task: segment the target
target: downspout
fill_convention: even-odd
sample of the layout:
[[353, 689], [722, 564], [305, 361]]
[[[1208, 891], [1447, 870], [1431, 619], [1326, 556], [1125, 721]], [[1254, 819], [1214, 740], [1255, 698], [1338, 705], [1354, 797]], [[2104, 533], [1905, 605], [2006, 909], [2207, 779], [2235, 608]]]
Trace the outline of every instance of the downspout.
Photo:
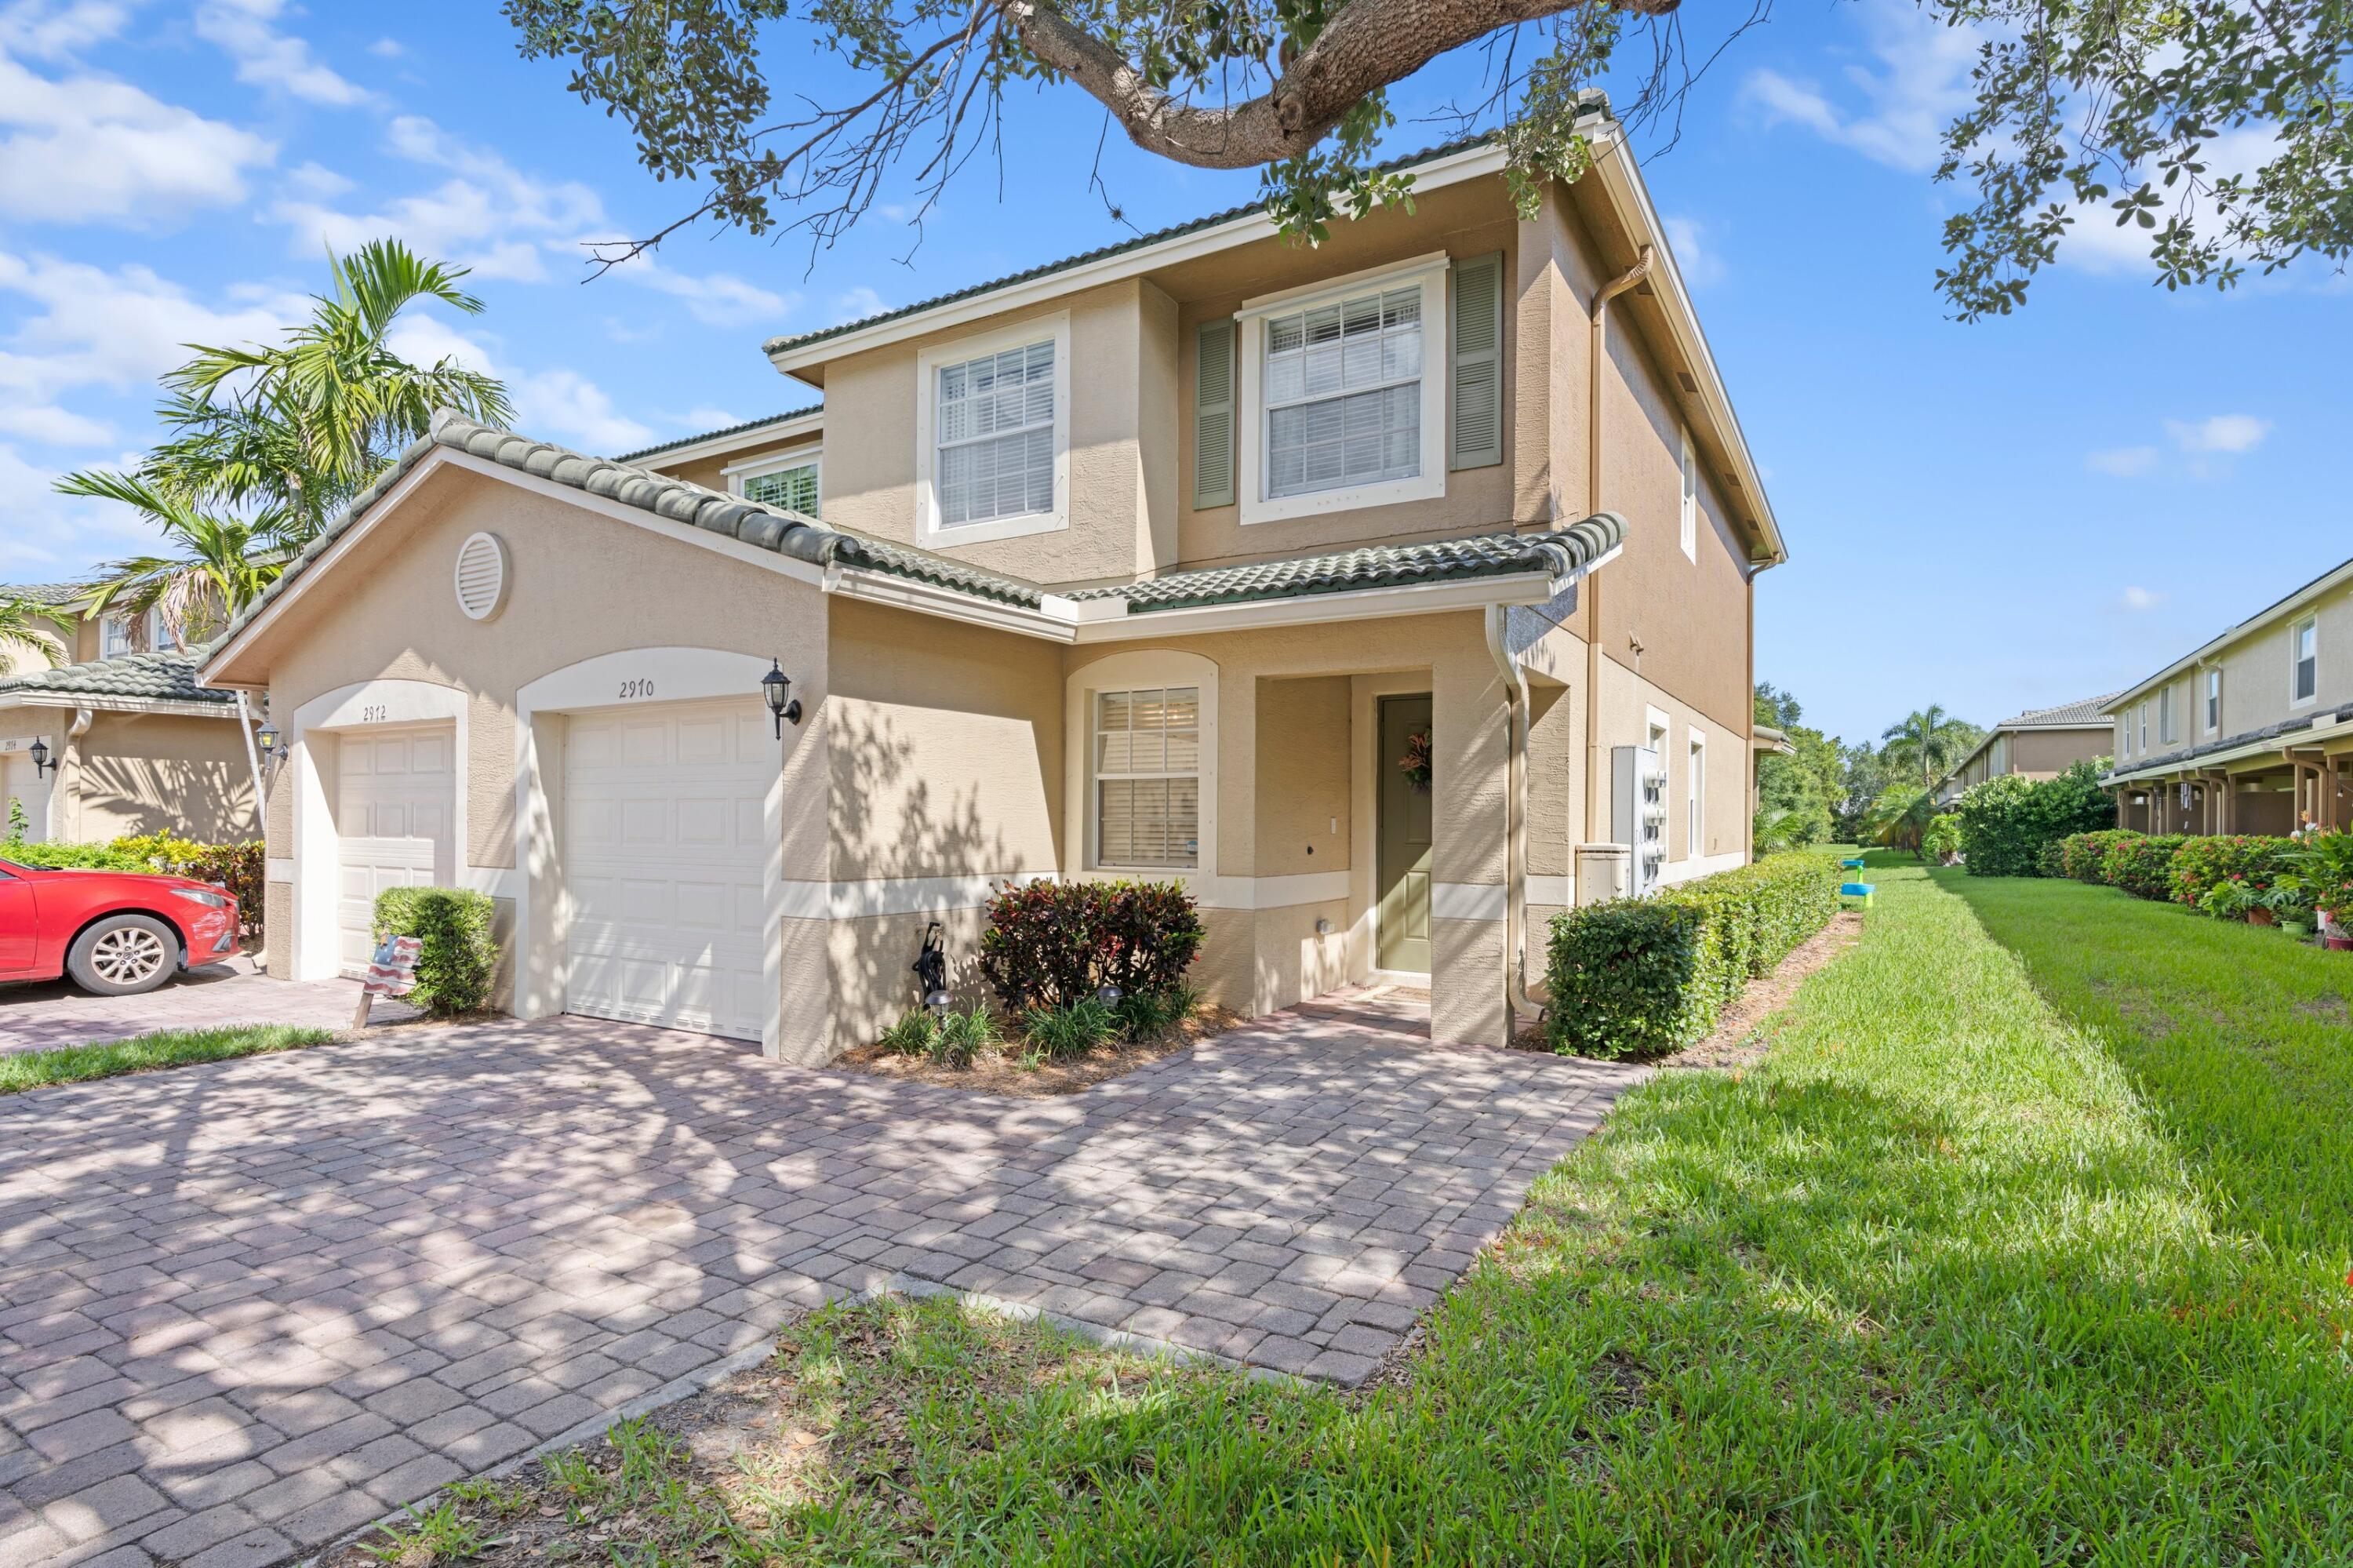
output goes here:
[[[55, 772], [57, 784], [62, 786], [64, 763], [69, 756], [76, 758], [76, 784], [79, 785], [78, 743], [90, 728], [94, 719], [93, 709], [79, 706], [67, 732]], [[73, 837], [65, 820], [67, 805], [66, 789], [53, 786], [50, 806], [50, 833], [53, 839], [70, 842]]]
[[265, 789], [253, 733], [248, 693], [240, 687], [235, 693], [239, 723], [256, 795], [258, 827], [257, 837], [266, 839], [267, 809]]
[[1525, 976], [1525, 908], [1527, 874], [1525, 782], [1529, 726], [1529, 698], [1525, 674], [1507, 644], [1508, 608], [1491, 604], [1484, 612], [1486, 643], [1504, 679], [1507, 721], [1505, 974], [1507, 1004], [1514, 1014], [1541, 1022], [1546, 1005], [1530, 995]]
[[[1608, 308], [1611, 300], [1641, 281], [1648, 274], [1654, 260], [1654, 248], [1643, 244], [1633, 265], [1597, 291], [1590, 309], [1590, 341], [1588, 415], [1588, 434], [1587, 516], [1602, 511], [1601, 480], [1603, 366], [1606, 359]], [[1599, 691], [1602, 657], [1601, 588], [1599, 574], [1594, 574], [1586, 583], [1589, 620], [1586, 700], [1588, 756], [1585, 802], [1585, 838], [1588, 842], [1601, 842], [1599, 781], [1602, 771], [1599, 762]]]

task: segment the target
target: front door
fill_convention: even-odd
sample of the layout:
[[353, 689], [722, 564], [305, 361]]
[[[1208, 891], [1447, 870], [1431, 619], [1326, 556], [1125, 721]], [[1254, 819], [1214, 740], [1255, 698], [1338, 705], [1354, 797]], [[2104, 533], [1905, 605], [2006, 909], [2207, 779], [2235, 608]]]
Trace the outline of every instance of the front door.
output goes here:
[[[1383, 697], [1378, 700], [1379, 750], [1376, 759], [1378, 800], [1377, 849], [1377, 964], [1381, 969], [1425, 974], [1430, 970], [1430, 913], [1434, 781], [1430, 773], [1432, 703], [1429, 694]], [[1418, 764], [1419, 779], [1408, 763], [1409, 757]]]

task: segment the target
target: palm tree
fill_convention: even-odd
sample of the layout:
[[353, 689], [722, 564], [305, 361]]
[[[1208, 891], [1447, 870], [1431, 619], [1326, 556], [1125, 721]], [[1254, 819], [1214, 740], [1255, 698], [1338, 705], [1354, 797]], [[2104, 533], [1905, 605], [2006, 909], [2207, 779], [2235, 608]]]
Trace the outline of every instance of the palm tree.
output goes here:
[[37, 623], [62, 617], [70, 618], [72, 612], [23, 596], [0, 591], [0, 677], [15, 673], [20, 650], [38, 657], [49, 668], [59, 663], [59, 651], [55, 641], [41, 634]]
[[133, 507], [163, 532], [174, 553], [134, 556], [105, 563], [79, 609], [88, 616], [119, 612], [139, 617], [156, 608], [174, 642], [185, 652], [216, 635], [276, 579], [294, 553], [288, 514], [273, 508], [245, 517], [214, 515], [142, 477], [104, 473], [73, 473], [58, 483], [67, 493], [116, 501]]
[[1891, 847], [1917, 849], [1936, 810], [1928, 790], [1901, 784], [1887, 789], [1864, 810], [1858, 825], [1865, 842]]
[[1975, 727], [1947, 715], [1940, 705], [1932, 705], [1924, 710], [1916, 710], [1882, 734], [1889, 759], [1909, 771], [1916, 770], [1923, 786], [1931, 786], [1963, 748], [1965, 738]]
[[329, 257], [335, 287], [279, 345], [228, 348], [190, 344], [196, 356], [163, 377], [168, 396], [157, 414], [171, 433], [127, 475], [85, 470], [58, 480], [59, 492], [131, 504], [158, 526], [174, 549], [109, 563], [82, 610], [161, 609], [171, 639], [185, 649], [216, 633], [405, 448], [426, 433], [437, 408], [450, 407], [482, 423], [504, 426], [512, 411], [502, 383], [446, 357], [422, 367], [394, 354], [387, 339], [404, 308], [428, 299], [476, 314], [483, 303], [457, 286], [468, 270], [423, 260], [396, 240], [371, 241], [349, 257]]
[[172, 397], [158, 413], [181, 433], [152, 453], [141, 474], [180, 489], [188, 498], [241, 504], [256, 500], [284, 512], [296, 547], [315, 535], [336, 508], [362, 490], [407, 445], [426, 434], [436, 408], [448, 407], [480, 422], [504, 426], [512, 410], [501, 382], [446, 356], [428, 366], [417, 366], [393, 352], [386, 340], [404, 309], [422, 300], [435, 300], [469, 314], [480, 313], [483, 302], [456, 286], [469, 270], [424, 260], [397, 241], [381, 238], [343, 258], [329, 256], [335, 291], [315, 298], [312, 314], [276, 347], [226, 348], [192, 345], [197, 356], [164, 377]]

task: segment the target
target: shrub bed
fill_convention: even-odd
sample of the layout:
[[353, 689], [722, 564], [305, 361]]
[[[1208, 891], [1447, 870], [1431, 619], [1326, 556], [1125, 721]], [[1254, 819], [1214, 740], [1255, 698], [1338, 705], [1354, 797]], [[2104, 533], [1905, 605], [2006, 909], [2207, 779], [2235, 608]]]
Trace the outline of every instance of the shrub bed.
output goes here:
[[2185, 842], [2185, 835], [2170, 834], [2155, 836], [2132, 835], [2112, 843], [2102, 857], [2103, 881], [2142, 897], [2161, 900], [2170, 897], [2170, 873], [2173, 857]]
[[1038, 882], [1006, 889], [990, 898], [978, 959], [980, 972], [1010, 1017], [1022, 1018], [1039, 1009], [1054, 1012], [1093, 998], [1105, 984], [1117, 986], [1124, 997], [1166, 998], [1179, 990], [1206, 935], [1195, 905], [1180, 883], [1114, 882]]
[[2144, 836], [2131, 830], [2108, 829], [2071, 835], [2060, 843], [2062, 874], [2078, 881], [2097, 885], [2106, 884], [2105, 863], [2108, 850], [2117, 842]]
[[2168, 870], [2169, 895], [2174, 902], [2196, 908], [2218, 885], [2237, 880], [2256, 893], [2269, 890], [2277, 875], [2288, 868], [2284, 854], [2292, 846], [2285, 838], [2235, 834], [2188, 837], [2172, 857]]
[[121, 838], [101, 843], [74, 844], [12, 839], [0, 843], [0, 858], [31, 867], [172, 874], [222, 885], [238, 901], [241, 927], [248, 937], [260, 931], [264, 912], [265, 845], [260, 841], [227, 844], [206, 844], [161, 834]]
[[421, 939], [414, 989], [407, 1000], [439, 1017], [481, 1011], [491, 1003], [498, 951], [491, 931], [495, 905], [489, 895], [472, 891], [430, 887], [395, 887], [378, 894], [374, 909], [375, 938], [380, 943], [389, 937], [413, 936]]
[[1685, 884], [1644, 899], [1622, 899], [1566, 912], [1553, 918], [1548, 945], [1547, 978], [1552, 1002], [1546, 1016], [1546, 1036], [1556, 1052], [1607, 1059], [1634, 1059], [1665, 1054], [1704, 1039], [1748, 980], [1767, 971], [1837, 914], [1841, 871], [1834, 856], [1791, 853]]

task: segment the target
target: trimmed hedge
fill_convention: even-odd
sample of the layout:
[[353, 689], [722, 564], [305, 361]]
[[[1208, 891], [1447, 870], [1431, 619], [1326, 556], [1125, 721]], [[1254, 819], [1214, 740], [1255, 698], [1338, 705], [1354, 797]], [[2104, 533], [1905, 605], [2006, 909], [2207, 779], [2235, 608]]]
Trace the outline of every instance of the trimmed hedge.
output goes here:
[[2136, 835], [2113, 842], [2103, 856], [2103, 881], [2142, 897], [2158, 900], [2168, 898], [2170, 892], [2169, 877], [2172, 859], [2185, 841], [2185, 835], [2171, 834], [2150, 837]]
[[1555, 1052], [1605, 1059], [1646, 1058], [1668, 1054], [1704, 1038], [1749, 979], [1767, 972], [1837, 914], [1842, 872], [1834, 856], [1793, 852], [1677, 886], [1643, 899], [1621, 899], [1565, 912], [1551, 921], [1546, 970], [1550, 997], [1545, 1029]]
[[374, 935], [378, 944], [390, 937], [413, 936], [421, 938], [415, 988], [406, 1000], [439, 1017], [477, 1012], [490, 1006], [498, 953], [491, 931], [495, 905], [490, 895], [468, 890], [413, 886], [388, 888], [378, 895], [374, 908]]
[[2062, 874], [2078, 881], [2097, 885], [2106, 885], [2105, 863], [2107, 851], [2116, 842], [2145, 836], [2132, 830], [2108, 829], [2074, 834], [2061, 842], [2060, 853]]
[[1193, 900], [1179, 882], [1039, 882], [1007, 888], [989, 899], [978, 959], [980, 972], [1011, 1016], [1019, 1018], [1037, 1009], [1055, 1010], [1092, 999], [1103, 984], [1117, 985], [1124, 996], [1163, 997], [1179, 989], [1207, 935]]
[[119, 838], [107, 842], [80, 844], [11, 840], [0, 843], [0, 858], [32, 867], [173, 874], [224, 886], [238, 901], [241, 927], [248, 936], [259, 932], [264, 916], [266, 850], [261, 841], [227, 844], [206, 844], [161, 834]]
[[2287, 839], [2268, 836], [2235, 834], [2213, 836], [2193, 836], [2185, 840], [2169, 863], [2168, 894], [2173, 902], [2196, 908], [2208, 892], [2226, 880], [2242, 881], [2258, 893], [2269, 889], [2278, 874], [2287, 869], [2285, 853], [2292, 846]]

